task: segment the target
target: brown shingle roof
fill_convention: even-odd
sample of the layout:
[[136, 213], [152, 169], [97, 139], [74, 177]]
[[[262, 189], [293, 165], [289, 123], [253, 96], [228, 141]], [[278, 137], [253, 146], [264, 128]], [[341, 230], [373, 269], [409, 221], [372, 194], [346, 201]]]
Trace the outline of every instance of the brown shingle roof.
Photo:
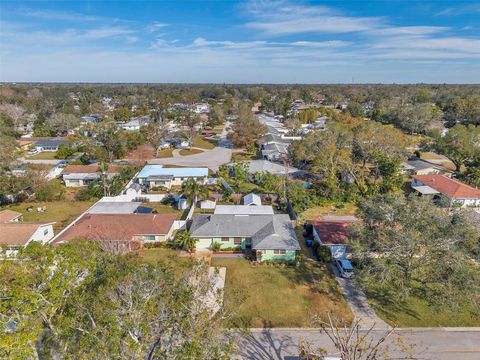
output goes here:
[[451, 199], [480, 199], [480, 190], [474, 188], [455, 179], [452, 179], [442, 175], [414, 175], [411, 177], [434, 189]]
[[8, 222], [12, 221], [21, 216], [22, 216], [22, 213], [7, 209], [0, 211], [0, 223]]
[[344, 244], [347, 242], [349, 234], [349, 226], [359, 221], [351, 220], [314, 220], [312, 224], [320, 238], [322, 243], [328, 245]]
[[[93, 164], [91, 165], [70, 165], [66, 166], [62, 172], [62, 175], [70, 174], [85, 173], [95, 173], [99, 171], [99, 165], [97, 164]], [[109, 165], [108, 168], [107, 172], [111, 174], [120, 172], [121, 167], [117, 165]]]
[[56, 239], [54, 243], [76, 239], [97, 240], [112, 240], [127, 241], [132, 240], [135, 235], [164, 235], [168, 233], [172, 226], [176, 218], [176, 214], [86, 214]]
[[15, 222], [5, 223], [0, 224], [0, 245], [19, 246], [25, 246], [28, 241], [39, 227], [49, 223], [37, 223]]

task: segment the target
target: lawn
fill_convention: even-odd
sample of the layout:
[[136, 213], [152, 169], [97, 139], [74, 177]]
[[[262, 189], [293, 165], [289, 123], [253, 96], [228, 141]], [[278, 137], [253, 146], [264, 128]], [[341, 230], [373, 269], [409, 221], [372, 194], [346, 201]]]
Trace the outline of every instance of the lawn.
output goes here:
[[194, 155], [195, 154], [203, 153], [204, 151], [197, 149], [194, 148], [190, 149], [183, 149], [179, 151], [179, 154], [182, 156]]
[[298, 215], [298, 222], [300, 226], [306, 221], [310, 221], [328, 215], [354, 215], [356, 210], [356, 206], [352, 203], [345, 203], [337, 204], [333, 203], [328, 205], [314, 207], [306, 210]]
[[456, 327], [460, 326], [473, 327], [480, 327], [480, 316], [475, 314], [473, 309], [466, 307], [455, 310], [438, 309], [429, 305], [426, 299], [415, 296], [411, 296], [399, 304], [392, 302], [390, 296], [378, 293], [374, 293], [371, 289], [367, 294], [370, 302], [374, 307], [377, 315], [390, 324], [399, 327]]
[[157, 153], [156, 158], [167, 158], [172, 157], [172, 153], [174, 149], [172, 148], [169, 148], [161, 150]]
[[41, 152], [39, 153], [31, 156], [27, 156], [27, 159], [32, 160], [59, 160], [55, 158], [56, 152]]
[[[4, 209], [6, 208], [23, 213], [23, 220], [27, 222], [29, 221], [36, 222], [56, 222], [53, 226], [56, 234], [62, 229], [63, 229], [82, 213], [90, 207], [95, 202], [91, 201], [54, 201], [50, 202], [28, 202], [17, 205], [13, 205], [1, 208]], [[37, 208], [46, 206], [46, 212], [38, 212]], [[31, 206], [33, 207], [33, 211], [29, 212], [26, 209]]]
[[204, 139], [203, 135], [198, 135], [194, 140], [192, 146], [204, 149], [209, 150], [213, 149], [216, 145], [215, 143]]
[[170, 248], [166, 246], [155, 248], [145, 248], [137, 252], [137, 254], [143, 261], [147, 263], [154, 264], [160, 262], [165, 263], [173, 267], [179, 273], [187, 268], [192, 264], [192, 258], [188, 257], [178, 257], [179, 251], [180, 250], [176, 249]]
[[291, 266], [255, 265], [244, 259], [230, 259], [212, 258], [212, 266], [227, 266], [227, 272], [225, 292], [225, 306], [240, 316], [245, 327], [310, 327], [313, 316], [317, 315], [326, 320], [328, 312], [335, 318], [352, 321], [352, 314], [337, 283], [326, 267], [308, 260], [302, 261], [298, 267]]

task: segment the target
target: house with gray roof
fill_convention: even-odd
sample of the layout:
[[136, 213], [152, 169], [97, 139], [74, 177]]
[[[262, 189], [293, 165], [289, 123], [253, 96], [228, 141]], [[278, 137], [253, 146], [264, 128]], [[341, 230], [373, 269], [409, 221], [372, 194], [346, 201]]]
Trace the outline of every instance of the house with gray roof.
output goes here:
[[269, 215], [246, 215], [224, 214], [199, 214], [194, 218], [190, 228], [191, 235], [196, 241], [196, 249], [212, 249], [215, 243], [219, 243], [221, 249], [227, 250], [243, 250], [252, 253], [257, 262], [288, 262], [295, 261], [297, 254], [300, 248], [295, 232], [294, 227], [289, 216], [285, 214]]

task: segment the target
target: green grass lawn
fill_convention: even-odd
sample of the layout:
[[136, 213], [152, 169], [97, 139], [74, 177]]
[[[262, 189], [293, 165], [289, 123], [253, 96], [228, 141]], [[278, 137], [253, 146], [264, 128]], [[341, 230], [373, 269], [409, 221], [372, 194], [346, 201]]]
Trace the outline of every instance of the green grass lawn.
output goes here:
[[179, 153], [181, 156], [185, 156], [197, 154], [202, 153], [203, 151], [198, 149], [192, 148], [194, 149], [183, 149], [179, 151]]
[[[56, 222], [53, 227], [54, 227], [55, 233], [57, 233], [68, 225], [77, 217], [91, 206], [95, 202], [91, 201], [54, 201], [50, 202], [28, 202], [17, 205], [13, 205], [0, 208], [4, 210], [6, 208], [23, 213], [23, 220], [27, 222]], [[46, 206], [46, 211], [42, 213], [37, 211], [37, 207], [43, 207]], [[31, 206], [33, 207], [33, 211], [29, 212], [26, 209]]]
[[317, 315], [326, 320], [328, 312], [335, 318], [352, 321], [352, 314], [337, 283], [325, 266], [305, 260], [297, 267], [292, 266], [254, 265], [244, 259], [225, 259], [213, 258], [211, 265], [227, 267], [227, 272], [225, 292], [225, 304], [231, 311], [236, 312], [242, 319], [243, 325], [247, 327], [310, 327], [312, 316]]
[[203, 135], [198, 135], [194, 140], [192, 146], [204, 149], [209, 150], [213, 149], [216, 145], [214, 142], [210, 141], [204, 139]]
[[41, 152], [32, 156], [27, 156], [27, 159], [34, 160], [59, 160], [55, 158], [56, 152]]
[[157, 153], [156, 158], [165, 158], [172, 157], [172, 153], [174, 149], [172, 148], [169, 148], [161, 150]]
[[480, 316], [474, 313], [474, 309], [466, 307], [461, 308], [457, 310], [441, 309], [435, 308], [428, 304], [427, 300], [416, 296], [411, 296], [401, 303], [393, 303], [389, 297], [369, 291], [367, 294], [369, 301], [374, 307], [377, 315], [390, 324], [399, 327], [457, 327], [459, 326], [476, 327], [480, 326]]
[[145, 248], [138, 252], [137, 253], [141, 260], [153, 264], [160, 262], [165, 263], [171, 266], [176, 269], [180, 272], [185, 269], [192, 264], [192, 258], [188, 257], [178, 257], [179, 251], [180, 250], [171, 248], [165, 246], [157, 248]]

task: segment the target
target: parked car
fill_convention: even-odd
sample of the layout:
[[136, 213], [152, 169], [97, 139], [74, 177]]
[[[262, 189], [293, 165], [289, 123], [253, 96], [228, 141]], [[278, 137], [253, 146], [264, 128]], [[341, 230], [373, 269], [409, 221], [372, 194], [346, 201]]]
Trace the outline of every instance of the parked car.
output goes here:
[[36, 149], [35, 149], [28, 151], [28, 153], [26, 154], [30, 155], [34, 155], [40, 152]]
[[343, 278], [349, 278], [353, 277], [353, 268], [349, 260], [343, 259], [339, 259], [341, 260], [335, 260], [335, 264], [339, 272], [339, 275]]

